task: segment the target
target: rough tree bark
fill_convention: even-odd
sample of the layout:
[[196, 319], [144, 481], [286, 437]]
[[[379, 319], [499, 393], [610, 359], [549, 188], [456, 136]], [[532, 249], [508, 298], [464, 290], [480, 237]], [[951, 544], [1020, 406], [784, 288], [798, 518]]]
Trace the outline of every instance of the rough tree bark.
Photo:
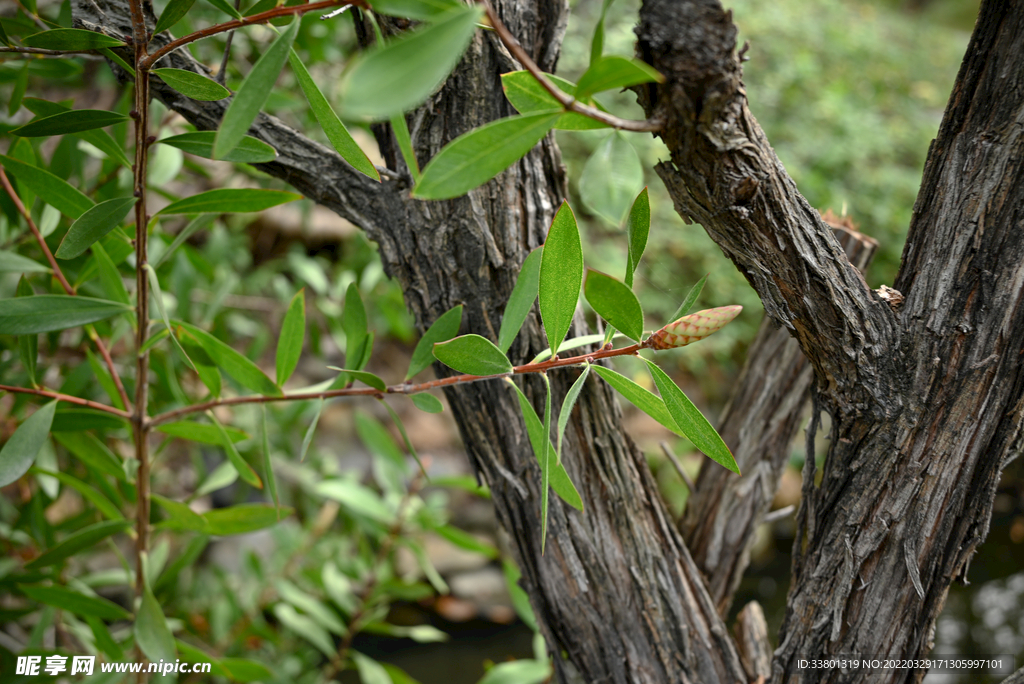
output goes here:
[[[641, 103], [667, 123], [662, 135], [673, 157], [658, 168], [683, 217], [701, 222], [757, 289], [770, 316], [797, 337], [817, 376], [815, 404], [833, 415], [832, 445], [820, 488], [815, 488], [812, 457], [799, 518], [806, 536], [797, 549], [789, 608], [773, 666], [774, 681], [798, 681], [795, 659], [848, 651], [868, 655], [922, 656], [947, 589], [985, 534], [1000, 468], [1021, 449], [1024, 380], [1020, 360], [1024, 321], [1020, 298], [1024, 276], [1024, 181], [1021, 177], [1024, 74], [1024, 0], [986, 3], [937, 141], [932, 148], [897, 287], [907, 298], [899, 311], [868, 289], [816, 212], [802, 199], [747, 109], [731, 19], [715, 1], [650, 0], [643, 5], [638, 33], [640, 54], [669, 78], [662, 86], [641, 89]], [[762, 629], [746, 629], [744, 652], [757, 663], [748, 677], [695, 564], [661, 503], [640, 452], [623, 432], [618, 409], [606, 385], [588, 382], [566, 435], [566, 464], [587, 506], [584, 515], [553, 502], [545, 555], [540, 555], [539, 473], [512, 394], [498, 382], [456, 387], [448, 395], [473, 464], [491, 488], [500, 522], [509, 531], [539, 623], [553, 651], [560, 681], [611, 682], [737, 682], [765, 673]], [[412, 202], [402, 181], [371, 182], [348, 167], [334, 152], [299, 135], [270, 116], [261, 116], [249, 132], [275, 146], [280, 158], [261, 167], [363, 228], [378, 245], [387, 273], [398, 279], [421, 330], [456, 303], [465, 305], [464, 329], [495, 338], [504, 304], [527, 251], [539, 244], [565, 192], [558, 150], [550, 138], [497, 179], [455, 201]], [[408, 117], [418, 157], [424, 162], [460, 132], [512, 113], [501, 92], [499, 73], [519, 67], [491, 34], [480, 33], [444, 88]], [[568, 9], [558, 0], [506, 0], [496, 3], [501, 17], [544, 69], [554, 70]], [[119, 36], [129, 33], [125, 0], [72, 0], [77, 25]], [[154, 94], [202, 130], [216, 127], [226, 105], [184, 99], [154, 79]], [[534, 315], [512, 351], [524, 360], [546, 345]], [[403, 171], [387, 130], [381, 130], [382, 147], [393, 169]], [[177, 52], [167, 65], [204, 71], [185, 51]], [[873, 676], [872, 681], [919, 681], [923, 672]], [[574, 378], [562, 372], [552, 377], [557, 401]], [[833, 671], [806, 675], [806, 681], [854, 681]], [[526, 391], [539, 404], [539, 387], [527, 382]]]
[[[641, 99], [649, 114], [665, 118], [663, 137], [673, 158], [657, 167], [684, 219], [700, 222], [756, 288], [770, 316], [793, 333], [816, 371], [815, 406], [832, 415], [831, 444], [820, 486], [815, 488], [814, 458], [808, 459], [788, 607], [773, 665], [773, 682], [799, 681], [798, 659], [848, 653], [872, 656], [921, 657], [931, 648], [933, 627], [952, 579], [965, 576], [970, 556], [986, 535], [1000, 470], [1022, 450], [1024, 305], [1024, 19], [1022, 2], [985, 2], [937, 138], [931, 148], [896, 287], [905, 297], [902, 306], [869, 290], [826, 227], [798, 193], [747, 107], [731, 18], [716, 1], [647, 0], [642, 7], [638, 49], [668, 80], [664, 85], [643, 89]], [[861, 681], [865, 676], [832, 670], [805, 676], [813, 682]], [[871, 681], [920, 681], [923, 670], [873, 674]]]

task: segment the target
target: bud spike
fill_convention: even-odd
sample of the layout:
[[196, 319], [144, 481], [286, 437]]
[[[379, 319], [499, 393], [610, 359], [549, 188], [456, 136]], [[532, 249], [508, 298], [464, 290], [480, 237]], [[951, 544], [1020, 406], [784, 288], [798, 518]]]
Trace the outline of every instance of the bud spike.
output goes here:
[[665, 326], [653, 334], [644, 343], [643, 347], [661, 350], [682, 347], [702, 339], [716, 332], [734, 319], [743, 310], [741, 305], [731, 305], [696, 312], [683, 317]]

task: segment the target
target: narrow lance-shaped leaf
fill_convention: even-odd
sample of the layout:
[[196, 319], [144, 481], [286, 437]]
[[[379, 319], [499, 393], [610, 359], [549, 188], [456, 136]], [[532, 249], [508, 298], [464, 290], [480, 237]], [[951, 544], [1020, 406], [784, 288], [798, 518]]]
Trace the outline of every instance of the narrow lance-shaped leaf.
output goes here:
[[549, 436], [551, 428], [552, 401], [550, 381], [546, 373], [541, 373], [545, 388], [545, 406], [542, 431], [543, 437], [541, 448], [543, 455], [541, 460], [542, 478], [541, 484], [542, 490], [542, 529], [541, 550], [543, 555], [545, 544], [548, 519], [549, 497], [549, 491], [551, 480], [551, 472], [553, 457]]
[[124, 41], [119, 40], [98, 32], [83, 29], [61, 28], [37, 33], [27, 37], [23, 41], [26, 46], [54, 50], [90, 50], [108, 47], [115, 47], [125, 45]]
[[[502, 85], [507, 98], [520, 114], [525, 114], [562, 109], [561, 103], [539, 83], [529, 71], [522, 70], [502, 75]], [[566, 112], [561, 115], [553, 128], [561, 130], [588, 130], [602, 128], [609, 128], [608, 124], [574, 112]], [[569, 96], [575, 95], [576, 84], [551, 74], [545, 74], [546, 78]], [[603, 107], [591, 99], [587, 98], [579, 101], [603, 111]]]
[[513, 367], [504, 353], [488, 339], [478, 335], [471, 334], [457, 337], [447, 342], [434, 344], [433, 349], [434, 356], [443, 363], [461, 373], [480, 376], [498, 375], [512, 373]]
[[235, 213], [256, 212], [285, 203], [301, 199], [301, 195], [289, 192], [263, 189], [245, 189], [222, 188], [208, 191], [176, 201], [159, 211], [158, 215], [177, 214], [223, 213]]
[[262, 450], [264, 477], [275, 508], [280, 516], [279, 500], [276, 479], [272, 465], [268, 426], [267, 407], [265, 403], [261, 405], [261, 428]]
[[26, 596], [34, 602], [55, 606], [80, 616], [91, 616], [111, 620], [122, 620], [130, 618], [130, 614], [120, 606], [106, 599], [99, 597], [89, 596], [58, 585], [47, 586], [41, 585], [24, 585], [18, 584], [18, 589]]
[[108, 498], [94, 488], [67, 473], [45, 469], [35, 466], [32, 471], [57, 479], [62, 483], [74, 489], [93, 505], [103, 515], [110, 520], [123, 520], [124, 516]]
[[222, 439], [221, 443], [224, 448], [229, 460], [237, 471], [242, 480], [254, 487], [262, 489], [263, 485], [260, 479], [256, 473], [240, 454], [223, 426], [212, 411], [207, 411], [207, 416], [216, 427], [220, 433]]
[[[406, 446], [407, 451], [412, 455], [420, 469], [424, 477], [429, 482], [429, 477], [415, 447], [409, 437], [403, 423], [395, 410], [384, 399], [378, 399], [385, 406], [401, 435]], [[427, 397], [437, 400], [429, 395], [424, 394], [422, 395], [414, 395], [414, 401], [416, 396]]]
[[341, 88], [342, 112], [346, 117], [379, 120], [412, 109], [426, 99], [442, 82], [458, 61], [473, 35], [482, 10], [478, 5], [454, 10], [443, 20], [397, 39], [389, 44], [370, 51], [360, 59], [343, 75]]
[[625, 277], [626, 286], [632, 288], [634, 274], [647, 244], [650, 227], [650, 207], [648, 190], [645, 186], [634, 201], [630, 211], [627, 223], [627, 238], [628, 244], [627, 265]]
[[194, 4], [195, 0], [170, 0], [159, 18], [154, 29], [154, 35], [158, 34], [172, 27], [185, 16], [190, 8]]
[[38, 557], [25, 565], [25, 569], [32, 570], [55, 565], [79, 552], [92, 547], [108, 537], [129, 527], [130, 522], [126, 520], [111, 520], [94, 524], [84, 528], [70, 535], [56, 545], [48, 549]]
[[316, 428], [326, 402], [323, 397], [318, 400], [316, 412], [305, 433], [301, 444], [298, 462], [303, 462], [310, 446], [315, 435]]
[[680, 429], [691, 442], [707, 456], [727, 469], [739, 474], [739, 469], [728, 447], [707, 420], [665, 372], [651, 361], [645, 359], [651, 374], [670, 414]]
[[584, 287], [584, 292], [587, 300], [599, 315], [628, 337], [639, 343], [643, 333], [643, 312], [640, 304], [636, 297], [628, 287], [617, 280], [597, 271], [589, 270]]
[[296, 367], [301, 356], [305, 332], [305, 300], [303, 287], [293, 298], [284, 317], [278, 341], [275, 364], [277, 385], [282, 386], [289, 379]]
[[461, 323], [463, 308], [461, 304], [454, 307], [440, 316], [423, 335], [414, 350], [405, 379], [408, 380], [429, 366], [434, 361], [433, 348], [435, 343], [447, 341], [455, 337], [458, 333]]
[[205, 0], [211, 5], [234, 18], [241, 18], [240, 12], [231, 4], [225, 0]]
[[56, 399], [40, 407], [19, 426], [0, 450], [0, 486], [5, 486], [17, 480], [29, 469], [43, 445], [50, 430], [57, 404]]
[[204, 331], [190, 324], [177, 321], [174, 324], [179, 325], [189, 332], [198, 342], [217, 366], [241, 385], [256, 392], [269, 396], [281, 396], [281, 390], [249, 359], [223, 342]]
[[37, 195], [45, 202], [72, 219], [77, 219], [95, 203], [76, 188], [57, 176], [46, 170], [12, 157], [0, 155], [0, 164], [16, 176], [17, 180]]
[[505, 307], [500, 327], [498, 347], [503, 352], [507, 352], [519, 332], [538, 296], [540, 267], [543, 247], [538, 247], [531, 252], [524, 261], [517, 278], [516, 283]]
[[0, 300], [0, 334], [22, 335], [63, 330], [102, 320], [130, 310], [128, 306], [121, 303], [79, 296], [53, 295], [35, 295], [12, 299]]
[[174, 68], [157, 68], [152, 72], [174, 90], [194, 100], [201, 101], [218, 101], [230, 97], [230, 91], [212, 79], [192, 71]]
[[106, 295], [113, 301], [126, 305], [130, 305], [130, 298], [126, 287], [118, 269], [104, 248], [101, 243], [93, 243], [92, 248], [93, 257], [96, 261], [99, 278]]
[[363, 369], [370, 359], [372, 339], [368, 332], [367, 314], [358, 289], [355, 283], [350, 283], [346, 292], [344, 309], [341, 318], [341, 324], [346, 337], [346, 353], [345, 364], [349, 369], [358, 371]]
[[219, 159], [225, 157], [242, 139], [266, 102], [283, 67], [299, 28], [300, 21], [296, 19], [281, 33], [253, 66], [233, 97], [226, 111], [219, 127], [214, 145], [214, 157]]
[[404, 113], [396, 113], [390, 119], [391, 127], [403, 159], [412, 177], [414, 184], [419, 184], [422, 178], [422, 173], [419, 166], [419, 163], [412, 145], [411, 136]]
[[583, 371], [570, 388], [565, 397], [559, 413], [557, 425], [557, 461], [560, 465], [561, 459], [563, 437], [573, 409], [585, 382], [590, 372], [592, 365], [588, 362], [584, 367]]
[[[128, 158], [122, 145], [116, 141], [108, 132], [100, 129], [94, 129], [73, 134], [77, 137], [95, 146], [111, 159], [125, 166], [130, 166], [132, 162]], [[70, 111], [70, 108], [55, 102], [51, 102], [37, 98], [25, 98], [24, 103], [27, 108], [39, 117], [50, 116], [61, 112]]]
[[598, 21], [596, 25], [591, 44], [590, 66], [592, 66], [600, 60], [602, 56], [604, 46], [605, 28], [605, 21], [608, 9], [614, 0], [603, 0], [601, 13]]
[[11, 251], [2, 251], [0, 254], [0, 273], [19, 273], [50, 272], [49, 267]]
[[79, 256], [123, 221], [137, 201], [136, 197], [125, 197], [108, 200], [95, 205], [80, 216], [72, 225], [54, 254], [57, 258], [72, 259]]
[[164, 303], [162, 290], [160, 286], [159, 279], [154, 268], [146, 263], [143, 267], [146, 271], [153, 297], [153, 301], [156, 303], [159, 314], [164, 323], [166, 329], [174, 344], [190, 367], [198, 372], [197, 366], [175, 335], [168, 315]]
[[667, 429], [678, 435], [683, 436], [682, 432], [668, 411], [662, 399], [626, 377], [609, 368], [598, 365], [593, 365], [594, 371], [625, 398], [638, 408], [646, 413]]
[[282, 518], [292, 514], [293, 509], [289, 507], [283, 507], [279, 509], [261, 503], [251, 503], [217, 509], [207, 512], [203, 517], [208, 521], [210, 533], [223, 536], [248, 533], [269, 527], [277, 523]]
[[551, 350], [557, 349], [569, 330], [577, 306], [583, 274], [583, 260], [581, 239], [574, 215], [567, 202], [563, 202], [552, 223], [542, 255], [539, 280], [539, 303], [541, 316]]
[[102, 128], [127, 121], [127, 117], [120, 113], [103, 110], [90, 110], [68, 110], [34, 120], [25, 125], [10, 131], [11, 134], [21, 137], [44, 137], [82, 132]]
[[462, 6], [457, 0], [370, 0], [370, 5], [377, 14], [413, 19], [419, 21], [431, 21], [444, 16], [447, 12]]
[[356, 170], [379, 182], [380, 176], [373, 164], [355, 141], [318, 87], [295, 51], [291, 50], [289, 54], [289, 63], [314, 115], [334, 149]]
[[[18, 336], [19, 353], [30, 383], [34, 387], [38, 387], [37, 374], [38, 346], [38, 336], [34, 334]], [[16, 297], [26, 297], [34, 295], [34, 291], [24, 275], [19, 280], [16, 293]]]
[[[216, 426], [184, 420], [160, 424], [155, 429], [170, 436], [199, 443], [214, 445], [221, 445], [225, 442], [222, 432]], [[230, 426], [222, 426], [223, 430], [228, 436], [232, 442], [239, 442], [249, 438], [248, 434], [244, 431]]]
[[682, 303], [669, 320], [675, 321], [684, 316], [695, 303], [700, 295], [710, 274], [705, 274], [688, 292]]
[[162, 661], [167, 662], [175, 662], [175, 642], [171, 632], [167, 626], [166, 621], [159, 603], [153, 594], [147, 577], [143, 574], [143, 590], [140, 607], [135, 621], [133, 630], [136, 644], [146, 657], [152, 662]]
[[29, 64], [27, 61], [19, 71], [13, 88], [8, 107], [8, 116], [13, 116], [20, 108], [25, 94], [27, 90], [29, 71]]
[[[243, 137], [237, 146], [223, 157], [222, 161], [245, 163], [262, 163], [272, 161], [278, 156], [275, 149], [267, 143], [248, 135]], [[197, 131], [167, 137], [159, 139], [158, 143], [169, 145], [188, 153], [205, 158], [213, 159], [213, 148], [216, 132], [212, 131]]]
[[643, 186], [643, 168], [636, 152], [631, 143], [619, 131], [612, 131], [604, 142], [598, 147], [585, 164], [579, 184], [581, 198], [585, 205], [614, 226], [619, 226], [631, 200]]
[[489, 123], [460, 136], [443, 148], [430, 162], [424, 170], [422, 177], [412, 193], [416, 198], [437, 200], [457, 197], [487, 182], [528, 153], [552, 128], [560, 116], [559, 112], [543, 112], [535, 114], [509, 117]]
[[581, 77], [577, 85], [577, 96], [582, 98], [603, 91], [623, 88], [653, 81], [665, 82], [664, 76], [645, 63], [638, 60], [614, 56], [605, 56], [593, 63]]

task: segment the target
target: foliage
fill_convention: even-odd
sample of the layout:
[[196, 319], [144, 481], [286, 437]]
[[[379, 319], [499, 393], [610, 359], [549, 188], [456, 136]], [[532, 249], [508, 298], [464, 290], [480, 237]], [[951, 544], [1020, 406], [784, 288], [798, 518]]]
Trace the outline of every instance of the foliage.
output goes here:
[[[159, 7], [158, 29], [169, 31], [212, 59], [225, 54], [223, 80], [160, 65], [169, 46], [138, 55], [117, 39], [70, 27], [66, 6], [28, 3], [1, 21], [6, 52], [0, 78], [12, 84], [0, 166], [0, 383], [7, 416], [0, 455], [0, 485], [12, 485], [0, 508], [0, 536], [14, 556], [0, 567], [0, 584], [13, 598], [13, 614], [28, 636], [23, 653], [97, 653], [103, 660], [208, 661], [219, 679], [312, 682], [352, 668], [366, 682], [409, 681], [352, 648], [357, 634], [370, 631], [430, 641], [442, 636], [430, 629], [403, 630], [387, 621], [389, 604], [448, 590], [418, 541], [429, 532], [492, 559], [498, 552], [447, 525], [444, 497], [425, 493], [426, 473], [388, 395], [410, 395], [419, 410], [438, 413], [437, 382], [388, 384], [370, 369], [377, 329], [408, 336], [408, 317], [394, 310], [394, 288], [379, 293], [379, 263], [328, 263], [299, 251], [255, 265], [243, 234], [250, 215], [301, 199], [243, 164], [273, 160], [274, 148], [246, 134], [264, 107], [314, 128], [358, 171], [379, 182], [380, 174], [343, 121], [387, 120], [407, 139], [403, 114], [426, 99], [455, 65], [483, 17], [484, 7], [406, 0], [369, 3], [375, 10], [421, 20], [423, 25], [357, 55], [352, 41], [328, 41], [310, 12], [344, 5], [332, 0], [314, 4], [172, 0]], [[665, 372], [645, 358], [660, 397], [594, 361], [697, 342], [732, 320], [740, 306], [685, 315], [652, 335], [645, 333], [644, 311], [630, 288], [651, 231], [650, 201], [636, 184], [643, 172], [627, 138], [613, 130], [584, 175], [593, 202], [613, 222], [629, 213], [624, 281], [585, 267], [581, 234], [567, 202], [556, 215], [546, 245], [527, 261], [496, 340], [460, 332], [461, 306], [444, 315], [423, 336], [404, 379], [409, 381], [435, 358], [464, 374], [449, 382], [506, 381], [517, 395], [542, 476], [543, 546], [550, 490], [579, 511], [585, 506], [560, 460], [568, 419], [591, 369], [642, 409], [732, 471], [737, 465], [719, 436]], [[553, 128], [649, 130], [649, 123], [620, 119], [596, 102], [596, 94], [662, 78], [641, 62], [603, 53], [603, 20], [592, 41], [591, 62], [577, 84], [544, 75], [519, 53], [528, 70], [505, 80], [518, 115], [480, 127], [451, 142], [419, 173], [410, 149], [403, 149], [421, 199], [453, 198], [479, 186], [522, 157]], [[380, 402], [378, 416], [356, 412], [356, 432], [373, 458], [370, 475], [340, 471], [329, 450], [316, 448], [316, 428], [329, 403], [342, 396]], [[190, 98], [212, 102], [232, 95], [218, 131], [195, 131], [148, 98], [149, 75]], [[583, 289], [588, 305], [634, 343], [566, 356], [560, 353], [613, 339], [616, 332], [567, 340]], [[530, 363], [514, 368], [505, 354], [537, 300], [551, 349]], [[542, 646], [534, 659], [494, 666], [482, 681], [542, 681], [551, 671]], [[88, 69], [108, 102], [95, 110], [49, 100]], [[539, 372], [548, 388], [541, 417], [509, 376]], [[583, 369], [559, 407], [554, 405], [546, 374], [571, 366]], [[347, 63], [335, 95], [321, 91], [322, 62]], [[421, 566], [416, 576], [400, 575], [394, 551], [408, 548]], [[624, 163], [630, 171], [607, 192], [601, 169]], [[270, 539], [271, 555], [234, 544], [236, 536]], [[136, 80], [118, 99], [109, 63]], [[200, 558], [219, 552], [240, 557], [233, 571]], [[486, 19], [512, 51], [520, 49], [492, 12]], [[218, 181], [227, 164], [245, 187]], [[56, 648], [44, 638], [51, 628], [69, 636]], [[296, 370], [314, 356], [320, 373]], [[298, 90], [275, 89], [280, 80], [295, 79]], [[223, 42], [228, 27], [252, 24]], [[529, 606], [516, 606], [531, 625]], [[344, 351], [343, 365], [326, 365]]]

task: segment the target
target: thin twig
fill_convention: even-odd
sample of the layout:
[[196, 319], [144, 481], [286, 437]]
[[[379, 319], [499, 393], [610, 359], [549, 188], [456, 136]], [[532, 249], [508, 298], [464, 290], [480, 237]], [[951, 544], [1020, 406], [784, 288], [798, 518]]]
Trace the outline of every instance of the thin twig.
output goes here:
[[0, 53], [18, 53], [29, 54], [52, 57], [64, 57], [68, 55], [77, 55], [81, 54], [90, 55], [95, 55], [95, 49], [61, 50], [57, 50], [41, 48], [14, 46], [0, 46]]
[[[8, 195], [21, 215], [26, 221], [29, 228], [48, 261], [55, 276], [67, 294], [71, 296], [77, 295], [77, 293], [67, 280], [53, 254], [31, 216], [31, 214], [25, 206], [11, 184], [2, 167], [0, 167], [0, 184]], [[98, 335], [92, 334], [91, 337], [99, 353], [103, 357], [120, 396], [123, 405], [128, 409], [131, 405], [124, 387], [110, 354], [102, 340]]]
[[608, 349], [563, 359], [557, 358], [540, 363], [533, 363], [515, 367], [508, 373], [481, 376], [468, 374], [457, 375], [416, 384], [406, 383], [388, 386], [381, 390], [372, 387], [362, 388], [351, 388], [277, 395], [254, 395], [213, 400], [173, 410], [155, 416], [147, 423], [152, 427], [172, 421], [187, 415], [212, 409], [220, 406], [333, 398], [347, 396], [370, 396], [382, 399], [385, 395], [410, 395], [449, 386], [509, 377], [518, 374], [542, 373], [550, 369], [582, 365], [600, 359], [637, 354], [642, 345], [635, 344], [618, 349]]
[[663, 126], [662, 122], [654, 119], [642, 121], [623, 119], [581, 103], [554, 85], [500, 20], [490, 3], [486, 0], [480, 0], [486, 12], [489, 21], [500, 39], [513, 55], [531, 74], [563, 107], [567, 111], [577, 113], [621, 130], [641, 132], [651, 132], [660, 131]]
[[[233, 39], [235, 32], [232, 30], [227, 32], [226, 42], [222, 59], [219, 70], [214, 79], [222, 86], [226, 86], [226, 73], [229, 61]], [[236, 12], [240, 7], [241, 0], [235, 0], [235, 6]]]
[[683, 467], [677, 456], [676, 456], [667, 442], [662, 441], [660, 444], [661, 448], [676, 470], [686, 485], [691, 495], [695, 493], [696, 489], [695, 483]]
[[50, 398], [90, 408], [112, 414], [122, 418], [128, 419], [131, 416], [126, 412], [111, 406], [69, 395], [47, 390], [4, 385], [0, 385], [0, 391], [15, 393], [28, 394]]
[[292, 15], [300, 15], [310, 12], [328, 8], [351, 4], [366, 8], [367, 4], [361, 0], [324, 0], [320, 2], [291, 6], [282, 6], [247, 17], [232, 20], [201, 29], [171, 42], [144, 58], [138, 65], [146, 71], [158, 61], [171, 52], [192, 42], [238, 28], [263, 23], [275, 18]]

